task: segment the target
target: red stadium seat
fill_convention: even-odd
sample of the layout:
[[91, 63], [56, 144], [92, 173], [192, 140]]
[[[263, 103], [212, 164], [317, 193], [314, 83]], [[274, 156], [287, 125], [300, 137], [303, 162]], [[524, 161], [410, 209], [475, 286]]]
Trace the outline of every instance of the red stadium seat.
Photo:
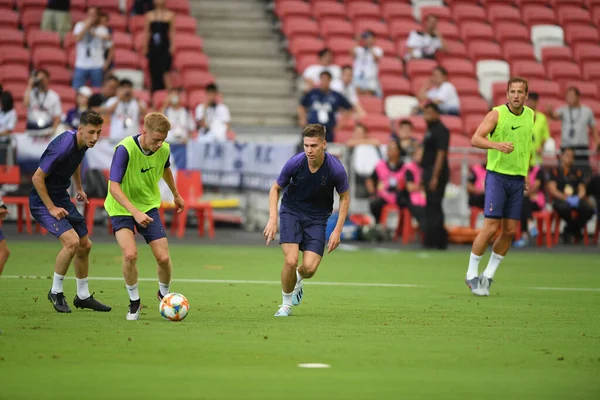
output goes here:
[[24, 93], [27, 88], [27, 83], [12, 82], [8, 82], [3, 85], [3, 90], [11, 93], [13, 97], [14, 103], [22, 103], [24, 97]]
[[529, 91], [537, 92], [540, 96], [540, 98], [552, 98], [563, 97], [563, 93], [560, 89], [560, 87], [558, 83], [547, 80], [543, 79], [533, 79], [529, 80]]
[[296, 57], [296, 71], [300, 76], [308, 66], [319, 63], [319, 59], [317, 55], [315, 54], [305, 54], [299, 57]]
[[516, 1], [518, 0], [481, 0], [482, 5], [486, 8], [487, 8], [495, 4], [503, 4], [516, 5]]
[[202, 39], [198, 36], [194, 34], [178, 34], [175, 43], [175, 53], [186, 50], [202, 52], [203, 48], [203, 43]]
[[546, 72], [543, 65], [534, 61], [517, 61], [513, 63], [512, 62], [510, 70], [512, 75], [522, 76], [526, 79], [545, 79], [546, 75]]
[[151, 104], [151, 97], [149, 91], [142, 89], [134, 89], [133, 92], [134, 92], [134, 96], [141, 101], [149, 105]]
[[496, 38], [500, 43], [504, 43], [506, 41], [519, 41], [523, 42], [530, 43], [530, 33], [528, 29], [524, 26], [520, 24], [508, 22], [500, 22], [495, 25], [494, 30], [496, 34]]
[[[152, 105], [155, 110], [160, 110], [165, 100], [169, 95], [169, 90], [156, 90], [152, 95]], [[180, 92], [179, 95], [181, 104], [184, 108], [188, 106], [187, 96], [185, 92]]]
[[289, 53], [295, 57], [306, 54], [317, 54], [320, 50], [324, 48], [324, 43], [320, 39], [305, 37], [299, 37], [289, 41], [288, 49]]
[[592, 21], [591, 15], [589, 11], [577, 6], [568, 5], [559, 7], [556, 11], [558, 18], [559, 23], [562, 27], [572, 23], [586, 25], [590, 25]]
[[[23, 66], [29, 67], [30, 61], [30, 54], [29, 50], [25, 48], [20, 46], [6, 45], [3, 44], [0, 48], [0, 64], [4, 65], [9, 64], [18, 64], [21, 66], [20, 69], [28, 70], [28, 68], [23, 68]], [[0, 36], [2, 33], [0, 30]]]
[[305, 18], [311, 18], [311, 11], [310, 7], [307, 3], [300, 1], [285, 1], [276, 3], [275, 10], [275, 14], [281, 19], [286, 19], [292, 17], [299, 16]]
[[484, 99], [479, 96], [462, 96], [461, 94], [460, 99], [461, 108], [460, 106], [462, 116], [463, 115], [470, 115], [474, 114], [481, 115], [485, 115], [490, 109], [488, 102]]
[[425, 6], [420, 8], [421, 18], [421, 22], [425, 22], [428, 16], [432, 15], [437, 17], [438, 21], [443, 21], [452, 22], [453, 18], [452, 19], [452, 14], [450, 8], [441, 6]]
[[567, 88], [571, 87], [575, 87], [579, 90], [582, 97], [598, 98], [600, 91], [596, 85], [592, 85], [588, 82], [581, 81], [577, 80], [578, 81], [566, 81], [562, 82], [562, 92], [566, 92]]
[[353, 65], [354, 59], [354, 58], [348, 55], [339, 54], [334, 57], [334, 64], [340, 66], [349, 65]]
[[189, 0], [167, 0], [166, 3], [166, 7], [171, 10], [177, 14], [187, 15], [191, 15], [190, 10], [191, 10]]
[[386, 38], [380, 38], [375, 41], [375, 45], [381, 48], [383, 52], [384, 56], [395, 56], [397, 53], [397, 48], [394, 42]]
[[592, 11], [592, 18], [594, 26], [600, 26], [600, 5], [597, 5]]
[[585, 6], [584, 5], [584, 0], [549, 0], [550, 5], [553, 7], [559, 7], [563, 5], [573, 5], [581, 7]]
[[206, 94], [204, 90], [196, 90], [188, 93], [188, 105], [192, 111], [193, 112], [194, 112], [196, 107], [200, 104], [204, 103], [206, 100]]
[[478, 82], [476, 78], [464, 77], [459, 76], [449, 79], [449, 80], [455, 87], [460, 98], [462, 104], [462, 96], [475, 96], [480, 97], [479, 93], [479, 89]]
[[570, 47], [558, 46], [551, 46], [547, 47], [542, 47], [541, 50], [542, 59], [545, 64], [551, 61], [558, 61], [556, 60], [564, 61], [568, 61], [573, 60], [573, 54]]
[[586, 80], [592, 81], [596, 81], [600, 79], [600, 62], [590, 61], [591, 62], [587, 62], [583, 63], [581, 67], [582, 67], [583, 75]]
[[207, 85], [216, 81], [215, 77], [211, 73], [204, 71], [193, 71], [189, 70], [182, 77], [185, 90], [189, 92], [195, 90], [202, 89], [203, 91]]
[[372, 19], [377, 21], [382, 18], [382, 14], [381, 9], [379, 5], [374, 3], [364, 1], [366, 2], [354, 2], [347, 5], [347, 16], [353, 20], [356, 19]]
[[347, 37], [351, 38], [354, 37], [354, 29], [351, 23], [339, 19], [323, 18], [319, 24], [321, 34], [324, 38], [337, 37]]
[[500, 21], [506, 21], [510, 22], [521, 23], [521, 13], [519, 9], [509, 5], [495, 4], [487, 7], [487, 13], [489, 20], [492, 25]]
[[76, 95], [76, 93], [74, 89], [69, 85], [61, 85], [53, 84], [51, 88], [60, 96], [61, 100], [61, 102], [71, 103], [75, 103]]
[[298, 37], [318, 37], [318, 24], [314, 21], [307, 18], [299, 17], [290, 17], [283, 22], [283, 26], [282, 30], [286, 37], [290, 40], [294, 39]]
[[430, 77], [433, 70], [438, 64], [433, 60], [421, 59], [414, 59], [416, 60], [411, 60], [406, 63], [406, 70], [408, 78], [412, 80], [418, 77], [423, 76]]
[[115, 63], [115, 69], [140, 69], [140, 63], [139, 58], [140, 58], [139, 54], [130, 50], [116, 49], [114, 55]]
[[382, 15], [385, 20], [389, 22], [395, 19], [413, 19], [413, 15], [412, 8], [410, 4], [405, 4], [394, 2], [387, 2], [382, 5]]
[[384, 112], [383, 102], [382, 99], [376, 96], [365, 95], [361, 95], [359, 98], [359, 102], [363, 109], [369, 114], [383, 114]]
[[110, 12], [119, 13], [120, 11], [119, 0], [87, 0], [87, 6], [90, 7], [97, 7], [101, 9], [105, 12]]
[[436, 56], [449, 56], [457, 58], [462, 57], [468, 58], [468, 53], [467, 48], [464, 43], [460, 41], [450, 40], [445, 40], [447, 48], [443, 53], [442, 51], [436, 52]]
[[581, 72], [579, 67], [576, 63], [561, 61], [554, 61], [547, 63], [546, 68], [549, 80], [558, 81], [573, 80], [581, 78]]
[[360, 19], [355, 21], [354, 26], [355, 30], [355, 34], [360, 34], [368, 30], [372, 31], [376, 38], [386, 38], [389, 36], [389, 32], [387, 24], [383, 22], [369, 19]]
[[70, 15], [71, 13], [71, 18], [72, 24], [76, 24], [78, 22], [84, 21], [87, 17], [87, 13], [82, 11], [75, 10], [71, 10]]
[[489, 41], [472, 41], [468, 43], [469, 56], [473, 62], [477, 62], [483, 60], [502, 60], [503, 58], [502, 49], [497, 43]]
[[13, 46], [24, 47], [24, 37], [23, 32], [15, 29], [4, 29], [0, 28], [0, 36], [2, 39], [1, 46]]
[[535, 25], [558, 25], [558, 21], [555, 14], [554, 10], [543, 5], [535, 4], [527, 4], [523, 6], [522, 11], [523, 20], [528, 27]]
[[368, 115], [359, 119], [360, 123], [367, 127], [368, 131], [391, 131], [391, 124], [389, 119], [387, 116], [380, 114], [374, 114], [372, 115]]
[[411, 90], [413, 94], [417, 94], [423, 87], [425, 82], [430, 81], [430, 76], [419, 76], [412, 79], [410, 79], [410, 84]]
[[[465, 111], [462, 112], [463, 118], [463, 124], [466, 137], [472, 137], [479, 126], [485, 117], [487, 113], [475, 114], [470, 114]], [[470, 142], [465, 144], [469, 148]], [[461, 105], [462, 108], [462, 102]]]
[[504, 58], [507, 62], [511, 63], [515, 61], [522, 60], [528, 60], [535, 61], [534, 47], [531, 44], [519, 41], [507, 41], [503, 43], [503, 52]]
[[126, 16], [115, 13], [110, 13], [109, 15], [109, 19], [108, 23], [109, 27], [113, 29], [113, 34], [117, 32], [119, 32], [123, 33], [127, 31], [128, 23], [127, 18]]
[[565, 33], [565, 41], [572, 46], [578, 43], [589, 43], [596, 44], [600, 41], [600, 37], [596, 28], [591, 26], [579, 25], [581, 24], [570, 24], [564, 27]]
[[465, 131], [463, 123], [461, 117], [457, 116], [449, 115], [441, 115], [440, 119], [443, 124], [447, 127], [451, 135], [464, 135]]
[[131, 16], [129, 20], [129, 28], [134, 37], [137, 37], [137, 35], [143, 32], [146, 22], [145, 16], [143, 15], [134, 15], [136, 16]]
[[389, 29], [392, 40], [405, 42], [407, 39], [411, 31], [416, 30], [418, 31], [422, 29], [419, 24], [411, 20], [392, 20], [389, 25]]
[[78, 11], [85, 12], [87, 8], [87, 1], [85, 0], [71, 0], [70, 3], [70, 11]]
[[123, 32], [115, 31], [112, 35], [112, 40], [114, 48], [116, 49], [133, 50], [133, 41], [131, 35], [127, 33]]
[[65, 52], [61, 49], [50, 47], [38, 47], [32, 54], [32, 59], [33, 65], [35, 69], [45, 68], [47, 66], [54, 65], [63, 67], [67, 65], [67, 56]]
[[17, 13], [11, 10], [2, 10], [2, 12], [0, 12], [0, 25], [4, 31], [4, 29], [15, 29], [15, 31], [18, 27], [18, 22], [19, 22]]
[[26, 33], [30, 28], [39, 29], [41, 25], [42, 16], [44, 11], [43, 9], [30, 9], [32, 10], [25, 11], [21, 13], [21, 23]]
[[329, 37], [326, 42], [326, 46], [336, 55], [340, 54], [343, 55], [348, 55], [356, 45], [356, 41], [350, 38], [346, 37]]
[[474, 64], [470, 60], [460, 59], [444, 59], [442, 65], [447, 71], [450, 78], [461, 76], [476, 77]]
[[581, 43], [573, 46], [573, 50], [574, 58], [578, 63], [582, 63], [588, 61], [600, 61], [600, 45], [595, 44]]
[[454, 24], [447, 21], [439, 21], [437, 25], [437, 30], [445, 39], [454, 40], [458, 40], [461, 38], [458, 27]]
[[482, 40], [493, 41], [495, 38], [494, 32], [491, 26], [484, 23], [478, 22], [464, 22], [460, 27], [460, 31], [461, 37], [463, 41], [467, 42], [475, 40]]
[[184, 52], [176, 53], [174, 65], [183, 75], [188, 69], [197, 70], [203, 70], [208, 71], [209, 67], [209, 59], [205, 54], [193, 51], [186, 51]]
[[402, 75], [403, 71], [403, 65], [399, 59], [394, 57], [385, 57], [385, 56], [380, 59], [379, 64], [379, 74], [395, 74]]
[[343, 4], [339, 3], [335, 1], [323, 1], [317, 3], [313, 5], [313, 14], [315, 18], [319, 20], [323, 18], [329, 17], [333, 17], [339, 19], [346, 19], [346, 10]]
[[598, 118], [600, 117], [600, 103], [599, 101], [591, 100], [586, 100], [585, 105], [586, 105], [591, 109], [594, 114], [595, 117]]
[[452, 6], [452, 12], [453, 18], [456, 23], [460, 25], [464, 23], [469, 21], [474, 22], [478, 22], [485, 21], [487, 18], [484, 8], [474, 4], [462, 3], [457, 4]]
[[20, 11], [23, 12], [31, 10], [43, 10], [46, 8], [47, 2], [44, 0], [18, 0], [17, 3]]
[[46, 68], [50, 75], [50, 79], [52, 83], [52, 85], [56, 84], [65, 85], [71, 85], [72, 81], [72, 77], [73, 73], [65, 67], [53, 65], [46, 66]]
[[382, 76], [379, 80], [381, 85], [384, 96], [397, 95], [409, 95], [411, 94], [409, 82], [405, 79], [401, 77], [396, 77]]
[[175, 17], [175, 28], [177, 34], [186, 32], [192, 34], [196, 34], [197, 30], [197, 23], [195, 18], [189, 15], [185, 15], [177, 14]]
[[10, 83], [27, 84], [30, 76], [29, 71], [18, 64], [8, 64], [3, 62], [0, 68], [0, 83], [5, 84]]

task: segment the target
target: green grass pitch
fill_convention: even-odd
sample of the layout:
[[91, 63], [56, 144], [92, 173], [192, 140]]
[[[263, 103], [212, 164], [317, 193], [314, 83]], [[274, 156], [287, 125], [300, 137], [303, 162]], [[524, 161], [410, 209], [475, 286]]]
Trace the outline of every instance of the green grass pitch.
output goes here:
[[[390, 399], [600, 399], [600, 255], [510, 253], [498, 270], [490, 298], [475, 298], [463, 283], [469, 251], [443, 253], [355, 251], [338, 250], [325, 258], [315, 278], [305, 284], [305, 299], [290, 318], [275, 319], [273, 315], [281, 301], [278, 282], [282, 258], [279, 247], [252, 247], [171, 245], [175, 276], [171, 289], [187, 296], [192, 307], [186, 320], [178, 324], [161, 319], [157, 308], [155, 269], [148, 246], [140, 247], [140, 279], [140, 291], [144, 307], [140, 321], [125, 321], [128, 299], [121, 276], [120, 253], [116, 244], [95, 244], [91, 261], [91, 276], [120, 279], [90, 280], [90, 289], [98, 299], [114, 307], [110, 314], [76, 310], [67, 315], [56, 313], [46, 298], [58, 242], [28, 243], [11, 241], [12, 255], [0, 281], [0, 400], [40, 399], [140, 399]], [[71, 305], [75, 292], [75, 280], [65, 280], [65, 293]], [[331, 369], [299, 369], [299, 363], [328, 363]], [[418, 287], [346, 285], [350, 283], [413, 284]], [[13, 276], [42, 276], [38, 280]]]

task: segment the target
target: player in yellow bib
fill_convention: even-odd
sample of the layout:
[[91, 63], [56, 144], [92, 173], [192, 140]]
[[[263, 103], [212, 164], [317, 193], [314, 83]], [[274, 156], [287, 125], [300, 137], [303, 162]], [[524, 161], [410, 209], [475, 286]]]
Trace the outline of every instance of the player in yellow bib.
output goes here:
[[165, 231], [158, 212], [161, 202], [159, 183], [161, 177], [168, 186], [173, 194], [177, 212], [182, 212], [185, 203], [177, 190], [170, 166], [170, 155], [169, 144], [164, 142], [171, 127], [167, 117], [160, 113], [151, 113], [145, 116], [141, 134], [123, 139], [117, 146], [112, 160], [109, 179], [108, 194], [105, 201], [105, 208], [111, 219], [114, 233], [123, 253], [123, 272], [130, 299], [129, 311], [126, 320], [139, 320], [141, 305], [138, 289], [137, 250], [135, 239], [135, 228], [142, 235], [151, 248], [158, 265], [159, 290], [157, 296], [159, 300], [169, 293], [172, 266]]
[[[521, 216], [524, 194], [528, 187], [527, 178], [530, 162], [534, 121], [534, 111], [523, 105], [528, 96], [528, 83], [524, 78], [514, 77], [509, 80], [507, 87], [507, 103], [493, 108], [478, 127], [470, 142], [475, 147], [488, 150], [485, 181], [484, 222], [483, 228], [474, 240], [465, 282], [473, 293], [479, 296], [489, 296], [491, 283], [496, 270], [510, 247]], [[493, 251], [487, 266], [482, 274], [478, 275], [479, 263], [491, 239], [500, 230], [500, 234], [493, 245]]]

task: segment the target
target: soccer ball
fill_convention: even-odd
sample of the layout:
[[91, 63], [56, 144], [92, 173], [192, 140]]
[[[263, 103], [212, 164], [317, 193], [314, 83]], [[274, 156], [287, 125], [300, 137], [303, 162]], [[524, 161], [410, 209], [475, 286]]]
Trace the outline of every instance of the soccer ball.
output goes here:
[[187, 299], [184, 295], [177, 293], [170, 293], [164, 296], [159, 305], [159, 309], [161, 316], [168, 320], [173, 321], [181, 321], [187, 316], [189, 308], [189, 303]]

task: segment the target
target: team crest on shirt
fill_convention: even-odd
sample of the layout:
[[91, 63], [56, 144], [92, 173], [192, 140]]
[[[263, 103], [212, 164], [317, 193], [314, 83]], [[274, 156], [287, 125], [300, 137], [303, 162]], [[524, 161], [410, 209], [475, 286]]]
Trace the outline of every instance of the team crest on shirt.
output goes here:
[[490, 203], [489, 212], [492, 212], [493, 210], [493, 203]]
[[59, 229], [56, 224], [57, 223], [53, 223], [53, 225], [55, 229], [56, 233], [57, 231], [58, 233]]

